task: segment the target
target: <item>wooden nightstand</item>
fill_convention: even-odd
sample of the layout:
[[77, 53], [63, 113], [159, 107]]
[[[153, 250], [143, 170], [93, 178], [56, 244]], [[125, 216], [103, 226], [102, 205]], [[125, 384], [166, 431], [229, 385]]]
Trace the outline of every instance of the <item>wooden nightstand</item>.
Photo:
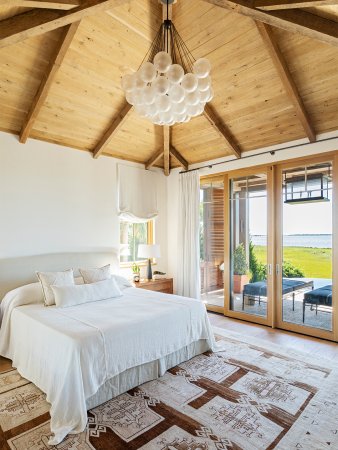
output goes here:
[[135, 287], [148, 290], [157, 291], [170, 294], [173, 294], [173, 279], [171, 278], [160, 278], [162, 279], [152, 280], [148, 280], [144, 279], [139, 282], [134, 283]]

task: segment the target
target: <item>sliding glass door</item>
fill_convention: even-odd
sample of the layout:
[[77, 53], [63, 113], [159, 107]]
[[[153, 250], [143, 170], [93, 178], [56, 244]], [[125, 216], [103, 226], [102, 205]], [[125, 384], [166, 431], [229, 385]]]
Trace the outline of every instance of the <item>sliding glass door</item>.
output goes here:
[[296, 165], [285, 164], [279, 168], [277, 189], [279, 198], [277, 246], [278, 250], [277, 267], [277, 296], [278, 302], [277, 327], [330, 339], [333, 339], [334, 310], [333, 249], [333, 228], [334, 166], [333, 161], [314, 161], [309, 160]]
[[267, 168], [257, 172], [235, 175], [231, 175], [228, 182], [229, 188], [228, 215], [229, 243], [228, 248], [229, 270], [228, 287], [226, 295], [226, 313], [234, 317], [249, 319], [256, 322], [269, 324], [271, 313], [270, 301], [271, 297], [271, 263], [268, 250], [269, 236], [269, 209], [270, 196], [268, 190], [270, 172]]

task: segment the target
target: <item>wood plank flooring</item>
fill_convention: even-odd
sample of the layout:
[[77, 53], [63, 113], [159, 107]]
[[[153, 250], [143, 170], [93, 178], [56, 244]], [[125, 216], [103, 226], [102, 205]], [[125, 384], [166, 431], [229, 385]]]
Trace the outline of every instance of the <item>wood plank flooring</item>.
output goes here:
[[[216, 313], [209, 313], [209, 317], [212, 325], [217, 327], [236, 332], [244, 335], [251, 336], [262, 339], [262, 340], [308, 353], [330, 359], [336, 359], [338, 362], [338, 344], [332, 342], [294, 333], [276, 329], [272, 329], [268, 327], [230, 318], [228, 318]], [[11, 369], [12, 365], [11, 361], [0, 356], [0, 373], [5, 371]]]

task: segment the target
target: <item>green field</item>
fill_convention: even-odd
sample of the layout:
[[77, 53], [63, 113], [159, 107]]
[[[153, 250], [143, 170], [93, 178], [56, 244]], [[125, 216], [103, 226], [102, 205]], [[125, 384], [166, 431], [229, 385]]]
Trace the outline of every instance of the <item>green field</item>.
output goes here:
[[[332, 249], [326, 248], [293, 247], [284, 247], [284, 252], [283, 259], [290, 262], [294, 265], [302, 270], [307, 278], [332, 278]], [[266, 264], [266, 247], [260, 246], [255, 246], [255, 253], [258, 260], [264, 264]]]

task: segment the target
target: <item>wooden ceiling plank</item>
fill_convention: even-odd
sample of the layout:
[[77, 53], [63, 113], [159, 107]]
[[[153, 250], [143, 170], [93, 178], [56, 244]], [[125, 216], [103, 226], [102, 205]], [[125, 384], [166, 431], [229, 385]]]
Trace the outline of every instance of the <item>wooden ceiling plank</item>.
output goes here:
[[230, 10], [275, 27], [280, 28], [293, 33], [298, 33], [331, 45], [338, 47], [338, 29], [337, 22], [335, 22], [305, 11], [292, 9], [288, 10], [271, 11], [267, 12], [260, 9], [255, 9], [252, 2], [250, 3], [246, 0], [203, 0], [207, 2], [225, 9]]
[[260, 22], [256, 22], [257, 28], [268, 51], [274, 65], [279, 75], [285, 89], [295, 108], [297, 116], [301, 123], [311, 143], [316, 141], [316, 134], [296, 85], [289, 70], [284, 57], [280, 50], [271, 28], [267, 25]]
[[163, 140], [164, 145], [163, 149], [164, 163], [164, 172], [165, 176], [169, 176], [170, 172], [170, 126], [166, 125], [164, 126], [163, 127]]
[[37, 8], [46, 9], [69, 10], [79, 6], [80, 4], [79, 0], [0, 0], [0, 7], [5, 7], [3, 6], [12, 7]]
[[161, 149], [157, 151], [149, 158], [149, 159], [145, 164], [145, 169], [150, 169], [163, 155], [164, 151], [165, 150]]
[[120, 112], [117, 117], [115, 117], [112, 123], [106, 131], [95, 148], [93, 152], [93, 157], [96, 159], [101, 155], [105, 148], [110, 142], [118, 130], [123, 124], [127, 119], [133, 110], [133, 106], [128, 103], [126, 103]]
[[254, 3], [254, 7], [267, 11], [279, 10], [288, 9], [304, 8], [313, 7], [318, 7], [332, 5], [338, 5], [338, 0], [256, 0]]
[[171, 145], [170, 146], [170, 150], [169, 148], [170, 153], [179, 163], [185, 170], [188, 170], [189, 166], [189, 164], [185, 158]]
[[21, 143], [25, 143], [33, 126], [35, 120], [40, 110], [43, 105], [57, 73], [63, 61], [79, 26], [80, 22], [75, 22], [66, 27], [54, 54], [48, 66], [34, 99], [30, 109], [22, 126], [19, 139]]
[[106, 11], [129, 1], [127, 0], [88, 0], [79, 6], [68, 11], [59, 11], [47, 9], [34, 9], [1, 21], [0, 22], [0, 48], [17, 43], [34, 36], [40, 35], [45, 33], [81, 20], [85, 17], [96, 14], [101, 11]]
[[210, 104], [205, 104], [204, 115], [212, 126], [218, 133], [226, 142], [230, 150], [237, 158], [241, 158], [241, 150], [237, 144], [234, 140], [226, 126]]

